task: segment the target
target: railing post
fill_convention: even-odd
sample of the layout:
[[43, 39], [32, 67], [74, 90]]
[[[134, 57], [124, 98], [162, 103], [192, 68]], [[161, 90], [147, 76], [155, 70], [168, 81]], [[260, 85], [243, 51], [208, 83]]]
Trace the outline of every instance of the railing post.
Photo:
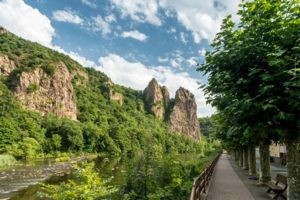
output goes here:
[[208, 186], [210, 180], [214, 170], [214, 168], [221, 154], [218, 154], [206, 169], [194, 180], [191, 194], [190, 199], [191, 200], [201, 200], [201, 192], [206, 193], [206, 186]]

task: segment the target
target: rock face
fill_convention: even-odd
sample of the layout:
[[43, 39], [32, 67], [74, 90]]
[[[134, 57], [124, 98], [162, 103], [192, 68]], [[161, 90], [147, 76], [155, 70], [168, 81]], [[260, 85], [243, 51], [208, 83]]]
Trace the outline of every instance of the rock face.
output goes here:
[[161, 119], [165, 119], [165, 117], [166, 109], [169, 103], [169, 93], [166, 87], [162, 87], [157, 83], [156, 79], [152, 79], [149, 83], [147, 87], [145, 89], [143, 93], [144, 98], [148, 111], [154, 114], [157, 118]]
[[7, 33], [9, 32], [4, 28], [5, 27], [0, 26], [0, 34]]
[[115, 101], [116, 102], [121, 106], [123, 105], [123, 100], [124, 102], [123, 98], [124, 98], [122, 94], [118, 92], [116, 92], [113, 88], [113, 83], [111, 79], [110, 78], [107, 82], [107, 86], [109, 91], [109, 98], [111, 101]]
[[16, 67], [15, 63], [9, 59], [7, 55], [0, 55], [0, 75], [8, 76]]
[[148, 84], [143, 93], [145, 104], [148, 111], [155, 115], [158, 119], [164, 120], [168, 123], [172, 130], [179, 133], [187, 135], [195, 139], [200, 139], [200, 126], [197, 117], [197, 107], [195, 99], [193, 94], [187, 90], [181, 87], [177, 90], [176, 94], [175, 99], [170, 99], [168, 89], [164, 86], [160, 86], [154, 78]]
[[175, 98], [174, 103], [174, 104], [169, 117], [169, 124], [170, 126], [173, 130], [183, 134], [186, 134], [196, 139], [200, 139], [200, 128], [199, 123], [197, 117], [197, 106], [195, 100], [194, 95], [187, 90], [181, 87], [177, 90]]
[[77, 108], [75, 102], [75, 98], [72, 83], [72, 75], [68, 70], [64, 63], [61, 62], [55, 65], [56, 68], [54, 74], [50, 76], [46, 73], [40, 67], [31, 72], [22, 72], [16, 81], [15, 85], [16, 85], [15, 95], [18, 100], [25, 106], [30, 109], [44, 114], [51, 112], [60, 117], [64, 117], [76, 120], [77, 116]]
[[110, 100], [117, 102], [121, 107], [123, 104], [123, 95], [120, 93], [116, 92], [112, 90], [110, 90], [110, 95], [109, 93]]

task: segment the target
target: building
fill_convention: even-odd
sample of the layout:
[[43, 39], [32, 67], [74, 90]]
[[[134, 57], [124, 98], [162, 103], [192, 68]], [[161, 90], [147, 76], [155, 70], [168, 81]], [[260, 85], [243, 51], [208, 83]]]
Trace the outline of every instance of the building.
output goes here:
[[278, 144], [272, 143], [269, 148], [270, 152], [271, 163], [272, 162], [279, 163], [283, 165], [287, 164], [286, 163], [286, 146], [283, 144]]

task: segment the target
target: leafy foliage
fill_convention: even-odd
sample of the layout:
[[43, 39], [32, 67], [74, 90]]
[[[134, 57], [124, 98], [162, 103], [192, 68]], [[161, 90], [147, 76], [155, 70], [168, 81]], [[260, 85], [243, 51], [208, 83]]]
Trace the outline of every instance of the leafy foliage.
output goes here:
[[179, 200], [188, 198], [190, 194], [191, 186], [195, 177], [201, 173], [201, 172], [214, 157], [220, 152], [219, 145], [213, 142], [209, 144], [204, 139], [204, 143], [201, 140], [200, 147], [203, 150], [201, 154], [179, 154], [175, 152], [168, 154], [163, 154], [157, 146], [152, 146], [146, 145], [140, 155], [130, 162], [129, 164], [125, 187], [120, 191], [123, 191], [123, 195], [122, 199], [138, 200], [147, 199], [155, 200], [172, 199]]
[[49, 198], [55, 200], [71, 200], [75, 199], [84, 200], [93, 200], [102, 199], [110, 194], [116, 190], [112, 186], [107, 186], [106, 182], [102, 180], [97, 172], [93, 168], [94, 166], [92, 162], [83, 167], [77, 167], [73, 174], [74, 178], [66, 182], [59, 185], [44, 184], [42, 187], [43, 192], [38, 195], [44, 198]]
[[198, 119], [198, 120], [200, 124], [200, 131], [202, 134], [203, 135], [209, 138], [215, 138], [216, 136], [216, 125], [217, 127], [216, 120], [216, 116], [212, 115], [211, 117], [203, 117]]
[[36, 84], [30, 84], [27, 88], [27, 93], [32, 93], [38, 90], [39, 88], [40, 87]]
[[262, 140], [269, 140], [278, 141], [280, 137], [279, 133], [290, 139], [300, 136], [294, 133], [298, 130], [298, 118], [300, 97], [299, 92], [299, 73], [296, 72], [299, 67], [299, 2], [295, 1], [279, 1], [273, 0], [269, 1], [257, 0], [243, 3], [239, 12], [241, 19], [240, 24], [234, 24], [229, 16], [224, 21], [220, 33], [218, 33], [213, 43], [214, 50], [207, 54], [206, 64], [199, 67], [199, 70], [209, 74], [208, 85], [204, 87], [208, 96], [208, 101], [218, 108], [219, 112], [219, 121], [223, 128], [223, 134], [222, 139], [235, 142], [239, 145], [244, 145]]

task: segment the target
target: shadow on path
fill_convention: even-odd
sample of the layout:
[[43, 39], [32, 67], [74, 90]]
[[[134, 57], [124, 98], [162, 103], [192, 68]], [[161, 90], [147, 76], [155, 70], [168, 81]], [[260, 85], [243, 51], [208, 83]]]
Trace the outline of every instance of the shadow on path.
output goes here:
[[[259, 200], [269, 200], [272, 198], [266, 193], [267, 189], [267, 188], [263, 186], [259, 187], [255, 185], [258, 183], [258, 180], [252, 180], [247, 178], [251, 177], [248, 175], [248, 170], [245, 170], [238, 166], [233, 157], [228, 156], [229, 161], [236, 174], [237, 174], [243, 183], [247, 188], [250, 192], [254, 198], [254, 199]], [[284, 198], [280, 197], [277, 199], [280, 200]]]

